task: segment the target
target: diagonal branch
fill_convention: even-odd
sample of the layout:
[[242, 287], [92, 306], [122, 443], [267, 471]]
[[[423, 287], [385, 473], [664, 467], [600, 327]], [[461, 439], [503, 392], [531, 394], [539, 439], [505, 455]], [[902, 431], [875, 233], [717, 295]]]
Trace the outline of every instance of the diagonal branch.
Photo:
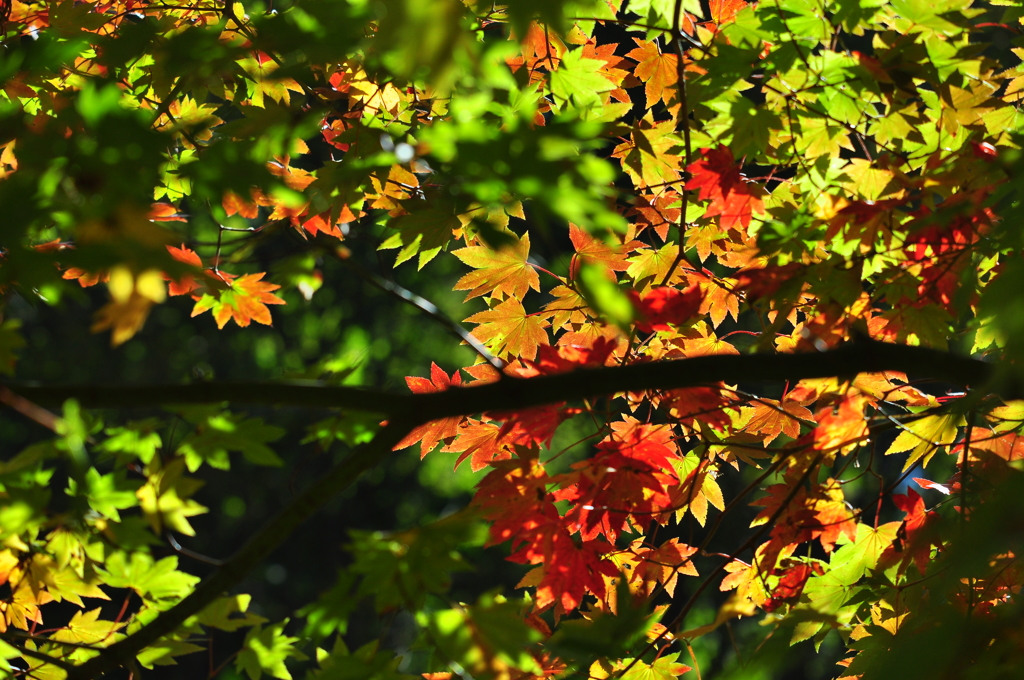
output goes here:
[[247, 572], [265, 558], [301, 524], [337, 494], [352, 485], [361, 475], [388, 455], [394, 446], [417, 422], [412, 418], [402, 418], [394, 421], [379, 432], [372, 441], [359, 447], [345, 460], [305, 490], [274, 518], [260, 529], [244, 546], [201, 583], [192, 593], [134, 633], [102, 650], [99, 655], [68, 671], [66, 680], [91, 680], [114, 668], [132, 663], [136, 655], [146, 647], [179, 628], [188, 618], [196, 614], [243, 579]]

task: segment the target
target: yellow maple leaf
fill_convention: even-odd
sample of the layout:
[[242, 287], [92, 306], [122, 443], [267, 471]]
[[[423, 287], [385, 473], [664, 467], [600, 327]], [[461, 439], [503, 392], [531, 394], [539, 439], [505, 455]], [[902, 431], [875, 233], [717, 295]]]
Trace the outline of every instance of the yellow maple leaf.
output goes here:
[[126, 624], [124, 623], [102, 620], [98, 618], [102, 610], [98, 608], [87, 612], [80, 611], [76, 612], [66, 627], [55, 632], [51, 638], [55, 641], [87, 645], [110, 644], [121, 636], [115, 633]]
[[116, 347], [133, 337], [143, 326], [152, 307], [166, 298], [166, 287], [160, 272], [156, 270], [147, 270], [137, 275], [124, 265], [112, 268], [107, 286], [111, 295], [111, 301], [97, 311], [91, 331], [95, 333], [108, 329], [112, 331], [111, 344]]

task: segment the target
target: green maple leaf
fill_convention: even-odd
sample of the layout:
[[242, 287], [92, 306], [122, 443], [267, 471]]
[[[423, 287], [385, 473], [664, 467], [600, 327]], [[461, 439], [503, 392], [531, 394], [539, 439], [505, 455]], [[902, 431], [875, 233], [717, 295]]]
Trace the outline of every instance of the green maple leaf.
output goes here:
[[155, 562], [147, 553], [133, 552], [130, 556], [121, 550], [108, 556], [100, 575], [104, 583], [116, 588], [131, 588], [143, 598], [158, 600], [177, 600], [190, 593], [200, 578], [178, 571], [178, 557], [170, 556]]
[[602, 105], [601, 93], [611, 91], [617, 86], [599, 72], [606, 63], [597, 59], [584, 58], [582, 49], [566, 52], [559, 67], [550, 75], [550, 89], [560, 107], [564, 103], [571, 101], [582, 110], [598, 108]]
[[[98, 513], [115, 521], [120, 521], [119, 509], [125, 509], [138, 506], [138, 499], [135, 492], [139, 486], [138, 482], [125, 480], [124, 471], [102, 475], [94, 468], [90, 468], [85, 475], [84, 494], [90, 507]], [[69, 479], [69, 494], [74, 495], [78, 494], [78, 485], [74, 479]]]
[[640, 122], [631, 129], [629, 140], [615, 147], [611, 155], [621, 161], [623, 170], [629, 175], [638, 188], [660, 185], [678, 180], [681, 176], [682, 150], [681, 140], [675, 133], [675, 123], [669, 120], [656, 123], [646, 120]]
[[148, 464], [162, 445], [162, 440], [160, 436], [155, 430], [164, 424], [157, 419], [152, 418], [140, 421], [131, 421], [124, 426], [109, 428], [104, 431], [109, 437], [99, 445], [98, 449], [104, 453], [113, 454], [123, 459], [137, 458], [144, 464]]
[[421, 269], [439, 253], [452, 239], [454, 230], [459, 229], [463, 226], [452, 205], [441, 205], [427, 207], [391, 220], [388, 226], [399, 231], [383, 242], [380, 247], [381, 250], [400, 248], [395, 264], [396, 267], [418, 254], [417, 268]]
[[140, 506], [155, 533], [161, 535], [166, 528], [190, 536], [196, 534], [187, 520], [188, 517], [206, 513], [206, 508], [190, 498], [204, 483], [200, 480], [183, 476], [185, 465], [185, 458], [176, 457], [162, 469], [159, 465], [161, 459], [155, 458], [147, 468], [148, 480], [137, 492]]
[[281, 428], [264, 424], [262, 418], [247, 418], [242, 414], [223, 412], [217, 407], [198, 407], [184, 412], [186, 420], [195, 424], [198, 428], [179, 447], [177, 453], [184, 456], [189, 470], [193, 473], [204, 462], [218, 469], [230, 469], [229, 452], [241, 452], [248, 461], [257, 465], [282, 466], [284, 462], [265, 444], [280, 439], [285, 431]]
[[235, 631], [241, 628], [264, 623], [266, 619], [247, 611], [252, 598], [248, 593], [218, 598], [195, 617], [186, 622], [186, 626], [193, 621], [202, 625], [228, 631]]
[[292, 676], [285, 666], [285, 661], [290, 658], [303, 660], [307, 657], [293, 647], [299, 638], [284, 635], [283, 631], [288, 619], [264, 628], [259, 625], [254, 626], [246, 636], [243, 647], [236, 660], [236, 668], [245, 671], [251, 680], [259, 680], [264, 672], [271, 676], [280, 680], [291, 680]]
[[651, 285], [661, 282], [667, 274], [678, 253], [678, 246], [669, 242], [657, 250], [650, 248], [641, 249], [634, 257], [628, 259], [629, 265], [626, 273], [634, 282], [635, 287], [643, 293], [647, 291]]

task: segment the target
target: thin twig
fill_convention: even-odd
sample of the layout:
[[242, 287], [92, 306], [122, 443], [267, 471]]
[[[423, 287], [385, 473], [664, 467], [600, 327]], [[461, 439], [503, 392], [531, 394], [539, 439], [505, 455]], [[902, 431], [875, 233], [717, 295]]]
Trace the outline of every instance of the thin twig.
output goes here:
[[361, 278], [376, 287], [417, 308], [439, 323], [467, 344], [486, 362], [496, 369], [500, 374], [505, 365], [503, 361], [492, 355], [484, 345], [459, 324], [450, 319], [438, 307], [428, 300], [412, 292], [393, 281], [388, 280], [366, 269], [350, 257], [337, 250], [330, 250], [334, 257], [354, 272]]

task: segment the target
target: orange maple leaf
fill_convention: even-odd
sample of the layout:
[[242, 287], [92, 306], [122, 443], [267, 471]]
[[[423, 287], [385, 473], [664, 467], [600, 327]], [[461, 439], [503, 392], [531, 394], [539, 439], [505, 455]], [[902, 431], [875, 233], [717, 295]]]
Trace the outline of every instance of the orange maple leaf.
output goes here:
[[246, 327], [252, 321], [271, 326], [272, 320], [267, 304], [284, 304], [284, 300], [271, 293], [281, 286], [261, 281], [266, 272], [244, 275], [237, 278], [223, 272], [218, 272], [213, 275], [227, 286], [221, 289], [207, 287], [207, 292], [202, 295], [194, 307], [191, 316], [196, 316], [206, 311], [211, 311], [219, 328], [223, 328], [229, 319], [233, 319], [239, 326]]
[[602, 264], [613, 271], [625, 271], [629, 266], [625, 258], [624, 247], [615, 245], [610, 245], [599, 239], [595, 238], [575, 224], [569, 223], [569, 235], [576, 253], [571, 260], [569, 277], [575, 279], [583, 261]]
[[644, 83], [647, 108], [651, 108], [660, 100], [668, 104], [678, 80], [678, 55], [661, 53], [656, 42], [633, 38], [639, 47], [629, 52], [626, 56], [638, 62], [635, 72], [636, 77]]
[[764, 436], [763, 442], [766, 447], [782, 433], [796, 440], [800, 433], [801, 421], [813, 421], [813, 415], [811, 411], [795, 402], [785, 399], [781, 402], [770, 399], [760, 399], [752, 404], [750, 418], [743, 430], [749, 432], [759, 434]]
[[[459, 427], [463, 420], [462, 416], [457, 416], [432, 421], [417, 427], [411, 431], [399, 442], [394, 446], [392, 450], [402, 450], [420, 441], [421, 458], [432, 451], [440, 441], [451, 441], [459, 432]], [[453, 386], [457, 387], [462, 384], [461, 374], [457, 370], [449, 377], [444, 370], [432, 362], [430, 379], [418, 377], [406, 377], [407, 385], [414, 394], [424, 394], [444, 391]]]
[[710, 0], [709, 5], [713, 23], [720, 25], [732, 21], [739, 12], [746, 7], [748, 3], [743, 0]]
[[457, 452], [461, 454], [455, 462], [455, 469], [469, 457], [472, 471], [476, 472], [486, 467], [494, 460], [504, 460], [512, 457], [512, 451], [510, 446], [499, 437], [501, 428], [496, 424], [479, 421], [472, 419], [467, 419], [459, 425], [455, 439], [441, 451], [448, 452]]
[[680, 542], [677, 538], [671, 538], [656, 549], [640, 550], [635, 554], [639, 562], [636, 566], [631, 580], [643, 583], [648, 596], [653, 592], [655, 583], [662, 585], [670, 597], [674, 594], [679, 575], [700, 576], [692, 562], [691, 556], [697, 552], [697, 548]]

